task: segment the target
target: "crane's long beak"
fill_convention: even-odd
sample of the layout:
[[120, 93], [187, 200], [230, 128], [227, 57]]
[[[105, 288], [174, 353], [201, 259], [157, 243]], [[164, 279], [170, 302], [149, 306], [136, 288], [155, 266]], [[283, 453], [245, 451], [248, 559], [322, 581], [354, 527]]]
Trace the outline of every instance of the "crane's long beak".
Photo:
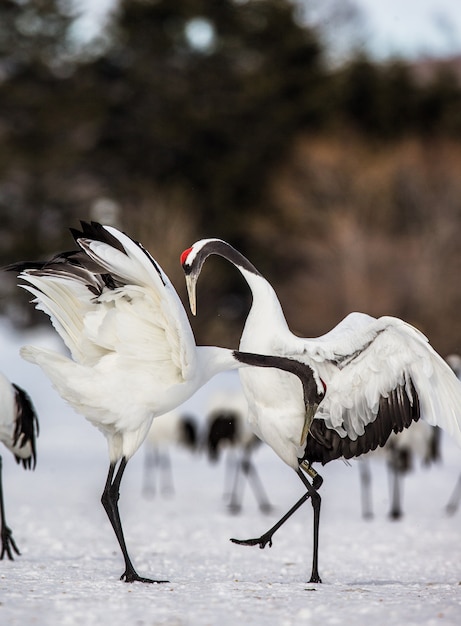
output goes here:
[[301, 446], [305, 444], [308, 433], [316, 412], [318, 408], [318, 403], [315, 403], [306, 405], [305, 419], [300, 440], [299, 445]]
[[188, 293], [189, 303], [192, 315], [196, 316], [196, 285], [197, 279], [196, 275], [189, 274], [185, 276], [187, 291]]

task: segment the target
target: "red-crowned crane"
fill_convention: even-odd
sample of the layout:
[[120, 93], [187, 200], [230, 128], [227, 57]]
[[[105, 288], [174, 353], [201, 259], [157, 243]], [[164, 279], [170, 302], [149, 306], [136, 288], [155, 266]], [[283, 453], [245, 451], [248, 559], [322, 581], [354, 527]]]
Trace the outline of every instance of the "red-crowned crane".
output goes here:
[[114, 227], [82, 222], [81, 231], [70, 229], [79, 249], [58, 254], [46, 262], [13, 263], [6, 269], [18, 271], [26, 289], [34, 295], [36, 307], [46, 313], [70, 352], [68, 356], [43, 348], [26, 346], [20, 350], [23, 358], [40, 366], [61, 396], [78, 412], [84, 415], [107, 439], [110, 464], [101, 500], [114, 531], [124, 558], [125, 568], [121, 578], [127, 582], [165, 582], [139, 576], [128, 555], [118, 508], [119, 488], [127, 463], [145, 439], [154, 418], [182, 404], [216, 373], [250, 364], [290, 369], [302, 379], [307, 404], [315, 400], [312, 371], [302, 364], [284, 359], [245, 354], [222, 348], [196, 345], [186, 312], [173, 286], [159, 265], [144, 247]]
[[[228, 487], [225, 491], [225, 497], [229, 497], [228, 507], [231, 513], [239, 513], [242, 507], [244, 483], [245, 477], [251, 487], [261, 512], [266, 513], [270, 512], [273, 508], [267, 496], [253, 460], [254, 451], [261, 445], [261, 441], [249, 427], [247, 418], [248, 406], [246, 399], [241, 389], [235, 390], [222, 388], [215, 391], [209, 398], [206, 419], [206, 446], [209, 459], [214, 463], [227, 450], [225, 477]], [[232, 473], [232, 460], [234, 467]]]
[[440, 460], [441, 453], [440, 448], [440, 429], [435, 426], [431, 426], [420, 419], [399, 433], [392, 433], [384, 446], [360, 458], [359, 467], [362, 505], [362, 516], [366, 519], [372, 519], [373, 511], [371, 491], [371, 477], [370, 460], [378, 457], [386, 461], [389, 479], [390, 502], [389, 517], [393, 520], [400, 520], [403, 516], [403, 478], [415, 468], [415, 464], [419, 461], [426, 468]]
[[[36, 438], [38, 434], [38, 420], [34, 406], [29, 396], [22, 388], [8, 380], [4, 375], [0, 372], [0, 440], [15, 456], [17, 463], [21, 463], [25, 469], [34, 469], [36, 464]], [[15, 559], [12, 553], [21, 554], [13, 538], [12, 532], [6, 521], [2, 482], [2, 458], [0, 454], [0, 534], [1, 544], [0, 561], [6, 556], [11, 560]]]
[[145, 441], [143, 493], [146, 498], [153, 498], [156, 492], [156, 475], [160, 492], [164, 495], [170, 495], [174, 493], [173, 475], [169, 453], [171, 448], [182, 448], [193, 452], [197, 451], [199, 443], [198, 436], [198, 426], [195, 417], [186, 412], [175, 410], [158, 417], [154, 420]]
[[[218, 239], [207, 239], [196, 242], [181, 254], [181, 263], [185, 274], [192, 314], [196, 313], [196, 283], [207, 256], [216, 254], [228, 260], [241, 272], [252, 292], [252, 304], [241, 336], [240, 349], [299, 359], [312, 368], [320, 397], [325, 394], [318, 407], [306, 412], [299, 383], [277, 370], [241, 371], [240, 376], [249, 404], [249, 420], [257, 435], [273, 448], [280, 458], [293, 468], [306, 486], [307, 492], [277, 524], [259, 538], [233, 541], [247, 545], [271, 546], [272, 536], [285, 520], [310, 497], [314, 513], [314, 540], [312, 569], [310, 582], [321, 582], [318, 570], [318, 536], [321, 498], [318, 492], [322, 479], [312, 467], [315, 462], [326, 463], [334, 459], [355, 457], [384, 444], [392, 432], [399, 432], [421, 417], [433, 425], [438, 425], [447, 430], [461, 446], [461, 384], [445, 362], [430, 345], [423, 334], [402, 320], [388, 316], [377, 319], [362, 313], [351, 313], [327, 334], [317, 338], [302, 338], [295, 335], [289, 329], [279, 300], [272, 286], [246, 258], [226, 242]], [[312, 486], [301, 470], [305, 470], [312, 479]]]

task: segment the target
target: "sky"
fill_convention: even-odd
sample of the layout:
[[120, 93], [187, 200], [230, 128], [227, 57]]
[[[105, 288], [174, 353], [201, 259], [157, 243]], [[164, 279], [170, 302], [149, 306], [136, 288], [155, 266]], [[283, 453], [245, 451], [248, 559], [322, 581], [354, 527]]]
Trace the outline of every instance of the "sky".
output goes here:
[[[379, 58], [398, 56], [406, 58], [415, 58], [423, 56], [435, 56], [440, 57], [461, 54], [461, 0], [352, 0], [363, 12], [365, 30], [363, 38], [366, 47], [371, 54]], [[104, 20], [105, 13], [117, 0], [73, 0], [84, 9], [85, 15], [80, 24], [80, 33], [92, 34]], [[309, 0], [314, 4], [314, 0]]]
[[367, 44], [372, 52], [380, 57], [396, 55], [413, 58], [423, 56], [445, 56], [453, 54], [461, 54], [461, 0], [355, 0], [356, 5], [361, 8], [365, 14], [369, 33]]

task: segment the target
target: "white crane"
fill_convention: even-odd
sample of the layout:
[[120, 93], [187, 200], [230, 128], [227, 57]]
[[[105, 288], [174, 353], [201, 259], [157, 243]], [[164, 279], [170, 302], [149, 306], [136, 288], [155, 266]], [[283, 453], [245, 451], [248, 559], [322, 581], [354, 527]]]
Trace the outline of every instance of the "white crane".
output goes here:
[[398, 433], [392, 433], [383, 448], [360, 457], [359, 468], [362, 503], [362, 516], [366, 519], [372, 519], [373, 513], [371, 490], [371, 478], [370, 459], [378, 456], [386, 461], [389, 476], [390, 504], [389, 517], [394, 520], [402, 519], [403, 513], [402, 499], [403, 495], [403, 477], [413, 469], [418, 459], [425, 468], [440, 460], [440, 428], [432, 426], [423, 421], [419, 420], [406, 429]]
[[312, 386], [312, 371], [297, 362], [243, 354], [227, 349], [205, 346], [197, 347], [185, 310], [171, 282], [155, 260], [141, 245], [114, 227], [82, 222], [82, 231], [70, 229], [80, 250], [58, 254], [47, 262], [17, 263], [7, 269], [18, 271], [26, 289], [35, 296], [36, 307], [46, 313], [70, 352], [70, 357], [44, 348], [25, 346], [21, 349], [21, 357], [40, 366], [61, 396], [78, 412], [82, 414], [105, 435], [108, 445], [110, 464], [101, 500], [116, 536], [125, 561], [125, 570], [120, 578], [128, 582], [165, 582], [139, 576], [130, 560], [125, 541], [118, 509], [119, 487], [128, 461], [143, 442], [155, 416], [161, 415], [182, 404], [216, 373], [254, 362], [264, 367], [293, 367], [296, 375], [302, 377], [307, 402]]
[[[0, 440], [15, 456], [17, 462], [22, 464], [25, 469], [34, 469], [36, 464], [36, 437], [38, 433], [38, 419], [32, 401], [26, 392], [16, 384], [11, 382], [0, 372]], [[6, 555], [10, 560], [14, 560], [13, 553], [21, 554], [13, 538], [12, 532], [6, 521], [2, 482], [2, 458], [0, 454], [0, 506], [1, 544], [0, 561]]]
[[[225, 472], [225, 479], [229, 479], [229, 490], [225, 489], [225, 496], [229, 495], [229, 512], [236, 513], [241, 512], [243, 497], [244, 479], [246, 478], [253, 491], [261, 512], [266, 513], [270, 512], [272, 508], [252, 458], [255, 451], [260, 446], [261, 442], [249, 427], [247, 418], [248, 406], [246, 399], [241, 389], [235, 390], [220, 388], [209, 399], [206, 420], [206, 445], [208, 452], [208, 458], [213, 462], [217, 461], [224, 450], [228, 451]], [[235, 461], [232, 480], [231, 460]]]
[[[317, 490], [323, 480], [310, 465], [315, 462], [325, 463], [340, 457], [351, 458], [383, 445], [392, 431], [398, 432], [421, 417], [433, 425], [438, 425], [447, 430], [461, 446], [461, 385], [447, 364], [432, 348], [423, 334], [400, 319], [389, 317], [374, 318], [363, 313], [351, 313], [326, 335], [310, 339], [297, 337], [289, 329], [276, 293], [270, 284], [246, 258], [226, 242], [218, 239], [206, 239], [197, 242], [181, 254], [181, 261], [185, 274], [192, 314], [196, 313], [196, 283], [206, 258], [212, 254], [220, 255], [235, 265], [247, 282], [252, 292], [253, 300], [241, 337], [240, 349], [299, 359], [312, 368], [320, 397], [325, 394], [316, 412], [314, 407], [305, 413], [299, 382], [278, 371], [240, 372], [241, 381], [249, 403], [249, 420], [257, 435], [273, 448], [280, 458], [293, 468], [306, 486], [307, 492], [277, 524], [259, 538], [235, 542], [250, 545], [271, 545], [272, 535], [297, 508], [310, 496], [314, 512], [314, 540], [311, 582], [321, 582], [318, 570], [318, 534], [321, 498]], [[299, 468], [306, 470], [313, 480], [312, 486]]]
[[158, 484], [161, 492], [165, 495], [174, 494], [173, 476], [169, 451], [171, 447], [181, 447], [192, 452], [196, 451], [198, 447], [198, 428], [196, 420], [192, 415], [175, 410], [155, 418], [145, 440], [144, 472], [143, 493], [148, 498], [154, 497], [156, 490], [155, 483], [156, 469], [158, 476]]

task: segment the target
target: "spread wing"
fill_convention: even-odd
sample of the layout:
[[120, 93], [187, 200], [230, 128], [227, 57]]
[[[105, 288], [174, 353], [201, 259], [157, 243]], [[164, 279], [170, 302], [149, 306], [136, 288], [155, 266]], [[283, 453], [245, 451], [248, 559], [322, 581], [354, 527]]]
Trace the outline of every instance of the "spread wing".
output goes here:
[[184, 308], [171, 282], [155, 260], [142, 246], [114, 228], [94, 223], [90, 224], [82, 223], [82, 231], [72, 231], [81, 251], [60, 254], [44, 264], [18, 264], [9, 268], [21, 271], [20, 276], [27, 284], [23, 286], [34, 295], [37, 308], [48, 314], [75, 361], [83, 365], [94, 365], [109, 357], [123, 360], [128, 368], [132, 359], [146, 362], [151, 372], [172, 382], [187, 380], [195, 363], [195, 341]]
[[314, 367], [325, 386], [325, 394], [311, 426], [311, 435], [318, 441], [328, 442], [329, 448], [342, 449], [340, 456], [354, 456], [354, 446], [362, 452], [383, 444], [392, 430], [399, 431], [420, 417], [432, 425], [438, 425], [447, 430], [461, 445], [461, 384], [446, 363], [429, 344], [427, 338], [415, 328], [399, 319], [391, 317], [372, 318], [361, 314], [352, 314], [328, 334], [313, 340], [299, 340], [298, 347], [302, 344], [303, 359]]

